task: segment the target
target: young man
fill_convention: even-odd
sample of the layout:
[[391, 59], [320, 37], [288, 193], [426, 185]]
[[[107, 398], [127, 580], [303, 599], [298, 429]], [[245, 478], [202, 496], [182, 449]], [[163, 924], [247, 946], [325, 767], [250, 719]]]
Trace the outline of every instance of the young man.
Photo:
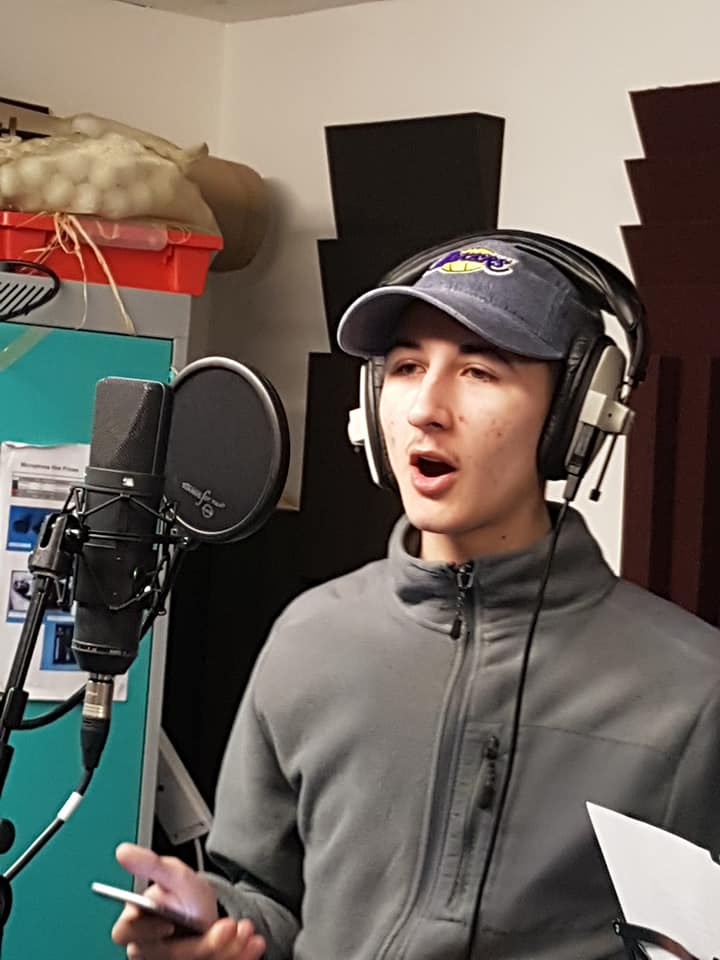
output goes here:
[[509, 790], [498, 824], [522, 658], [557, 513], [545, 500], [537, 453], [562, 366], [576, 337], [602, 331], [601, 315], [585, 305], [573, 284], [545, 259], [499, 241], [464, 257], [473, 269], [430, 268], [410, 289], [373, 291], [352, 304], [339, 326], [339, 344], [353, 355], [385, 357], [379, 422], [405, 511], [391, 538], [387, 558], [298, 597], [279, 618], [256, 666], [233, 730], [222, 770], [209, 849], [228, 879], [200, 877], [179, 862], [124, 844], [117, 856], [126, 869], [156, 882], [151, 895], [197, 916], [208, 928], [204, 936], [172, 941], [169, 927], [126, 908], [113, 932], [132, 960], [290, 960], [461, 960], [589, 960], [623, 954], [611, 925], [618, 908], [584, 806], [590, 800], [658, 824], [715, 850], [720, 849], [720, 695], [720, 634], [694, 617], [613, 575], [579, 514], [570, 510], [560, 533], [532, 649]]

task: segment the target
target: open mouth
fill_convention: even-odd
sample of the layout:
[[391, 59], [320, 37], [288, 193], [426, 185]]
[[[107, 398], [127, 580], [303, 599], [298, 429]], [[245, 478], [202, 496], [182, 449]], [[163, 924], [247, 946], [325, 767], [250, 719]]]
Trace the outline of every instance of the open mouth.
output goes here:
[[411, 456], [411, 465], [417, 469], [424, 477], [439, 477], [454, 472], [456, 468], [444, 460], [432, 457], [417, 455]]

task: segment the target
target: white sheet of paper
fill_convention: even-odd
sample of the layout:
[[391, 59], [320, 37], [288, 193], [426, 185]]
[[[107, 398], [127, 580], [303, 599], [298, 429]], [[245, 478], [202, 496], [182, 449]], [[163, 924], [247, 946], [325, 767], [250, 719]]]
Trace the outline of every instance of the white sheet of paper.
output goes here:
[[[708, 851], [671, 833], [593, 803], [587, 803], [587, 808], [626, 922], [648, 927], [674, 939], [700, 960], [712, 960], [720, 955], [720, 866], [713, 861]], [[655, 960], [672, 960], [673, 955], [660, 948], [647, 946], [648, 953]]]

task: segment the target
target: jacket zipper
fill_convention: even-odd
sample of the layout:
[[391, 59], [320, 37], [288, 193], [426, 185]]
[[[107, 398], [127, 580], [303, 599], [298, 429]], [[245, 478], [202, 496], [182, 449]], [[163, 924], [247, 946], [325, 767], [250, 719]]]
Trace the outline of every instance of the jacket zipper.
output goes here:
[[450, 896], [450, 904], [455, 899], [458, 887], [461, 883], [467, 858], [471, 852], [472, 834], [472, 828], [476, 810], [489, 810], [492, 806], [495, 798], [497, 785], [497, 760], [499, 752], [499, 739], [495, 734], [491, 734], [485, 740], [481, 755], [481, 762], [477, 781], [467, 806], [463, 827], [461, 853], [457, 869], [456, 880]]
[[453, 567], [455, 572], [457, 589], [455, 617], [450, 632], [451, 637], [456, 640], [461, 637], [465, 624], [465, 613], [467, 598], [468, 594], [472, 587], [474, 578], [474, 564], [470, 561]]
[[[462, 647], [458, 652], [461, 659], [454, 681], [451, 706], [446, 715], [446, 721], [443, 733], [443, 741], [447, 740], [449, 731], [451, 740], [446, 749], [440, 754], [435, 783], [445, 785], [452, 782], [446, 759], [453, 756], [455, 743], [458, 736], [457, 721], [467, 690], [468, 682], [466, 665], [471, 641], [469, 621], [467, 614], [468, 604], [472, 602], [471, 592], [474, 580], [475, 567], [472, 560], [458, 565], [451, 564], [450, 569], [454, 572], [457, 588], [455, 616], [450, 631], [451, 639], [458, 640], [463, 639]], [[400, 917], [383, 944], [379, 954], [380, 960], [388, 957], [391, 949], [393, 958], [401, 959], [405, 954], [415, 928], [419, 921], [418, 907], [428, 895], [428, 877], [433, 882], [437, 869], [438, 850], [433, 846], [431, 829], [426, 848], [422, 855], [423, 865], [421, 880], [403, 909]], [[446, 785], [441, 796], [436, 791], [433, 797], [433, 810], [437, 812], [438, 806], [447, 807], [448, 789]], [[431, 815], [431, 826], [436, 817]]]
[[485, 773], [477, 805], [482, 809], [489, 809], [492, 805], [495, 798], [497, 783], [497, 761], [499, 750], [499, 740], [497, 736], [491, 735], [486, 742], [483, 754], [483, 758], [485, 762]]

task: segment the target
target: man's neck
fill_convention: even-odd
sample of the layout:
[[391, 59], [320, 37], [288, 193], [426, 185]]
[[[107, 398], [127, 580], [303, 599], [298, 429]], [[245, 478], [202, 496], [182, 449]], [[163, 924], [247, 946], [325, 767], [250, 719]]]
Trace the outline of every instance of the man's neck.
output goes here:
[[552, 526], [546, 502], [542, 499], [523, 515], [491, 523], [457, 535], [433, 533], [426, 531], [420, 531], [420, 558], [427, 561], [459, 564], [476, 558], [517, 551], [528, 548], [548, 534]]

